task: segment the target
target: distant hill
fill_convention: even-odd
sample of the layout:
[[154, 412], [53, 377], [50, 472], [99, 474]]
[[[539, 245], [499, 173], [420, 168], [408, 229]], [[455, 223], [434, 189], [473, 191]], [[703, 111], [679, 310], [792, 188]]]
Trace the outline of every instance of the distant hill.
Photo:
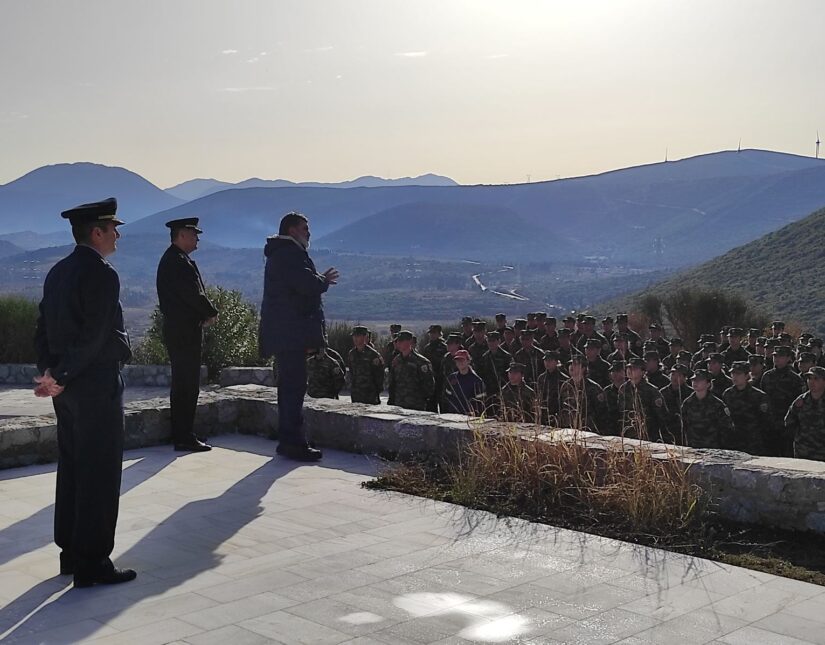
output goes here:
[[34, 250], [42, 248], [67, 245], [72, 243], [73, 240], [71, 232], [67, 227], [62, 230], [52, 233], [37, 233], [29, 230], [12, 233], [0, 234], [0, 240], [6, 241], [24, 250]]
[[252, 178], [236, 183], [225, 182], [213, 179], [205, 179], [201, 178], [190, 180], [166, 189], [167, 193], [182, 199], [189, 201], [231, 188], [270, 188], [291, 187], [340, 188], [393, 186], [453, 186], [458, 184], [448, 177], [432, 174], [426, 174], [421, 176], [390, 179], [372, 176], [363, 176], [352, 180], [334, 183], [308, 182], [293, 182], [281, 179], [273, 180], [266, 180], [258, 178]]
[[8, 241], [0, 239], [0, 258], [10, 257], [11, 256], [16, 255], [25, 251], [26, 250]]
[[180, 199], [166, 193], [142, 177], [126, 169], [83, 162], [85, 163], [59, 164], [41, 167], [7, 184], [0, 186], [0, 234], [33, 229], [39, 232], [52, 232], [66, 229], [66, 222], [60, 218], [60, 212], [78, 204], [95, 201], [112, 196], [117, 197], [119, 205], [118, 215], [127, 222], [132, 222], [147, 215], [170, 208], [181, 203]]
[[[532, 235], [532, 226], [517, 213], [503, 206], [478, 204], [457, 203], [412, 203], [394, 207], [363, 218], [313, 242], [315, 248], [325, 248], [341, 252], [374, 253], [391, 255], [507, 260], [513, 257], [512, 243], [517, 243], [523, 255], [530, 257], [539, 257], [548, 250], [545, 241]], [[582, 251], [575, 242], [554, 240], [555, 251], [566, 251], [568, 260], [578, 257]], [[500, 233], [504, 226], [513, 233], [505, 244]]]
[[[387, 186], [344, 190], [306, 187], [228, 189], [154, 215], [133, 225], [136, 231], [157, 231], [167, 219], [198, 214], [209, 234], [229, 246], [261, 246], [265, 236], [274, 233], [281, 215], [292, 209], [308, 214], [317, 240], [360, 220], [402, 206], [410, 206], [408, 228], [417, 229], [433, 225], [425, 211], [445, 204], [508, 209], [531, 227], [528, 237], [507, 226], [505, 217], [498, 232], [500, 257], [548, 262], [565, 258], [573, 251], [583, 257], [598, 257], [609, 263], [631, 264], [656, 268], [680, 267], [704, 261], [757, 238], [825, 205], [825, 160], [760, 150], [718, 152], [673, 162], [634, 167], [591, 176], [531, 184], [460, 186]], [[387, 241], [374, 233], [365, 252], [383, 252]], [[535, 245], [524, 245], [527, 238], [544, 240], [541, 253], [534, 254]], [[428, 255], [426, 239], [419, 253]], [[384, 226], [386, 236], [395, 232]]]
[[740, 294], [770, 314], [798, 322], [821, 335], [825, 335], [825, 309], [822, 304], [825, 291], [825, 207], [800, 220], [694, 268], [676, 274], [652, 285], [645, 290], [612, 303], [609, 308], [628, 307], [641, 295], [647, 293], [664, 293], [683, 287], [705, 287], [722, 288]]

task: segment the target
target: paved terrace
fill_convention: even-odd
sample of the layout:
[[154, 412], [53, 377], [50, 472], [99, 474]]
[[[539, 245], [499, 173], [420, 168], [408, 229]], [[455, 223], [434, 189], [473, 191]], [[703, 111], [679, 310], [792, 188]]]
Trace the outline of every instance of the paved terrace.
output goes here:
[[70, 577], [57, 576], [58, 550], [51, 542], [54, 464], [0, 471], [0, 638], [2, 643], [189, 643], [193, 645], [269, 643], [352, 644], [559, 643], [825, 643], [825, 588], [661, 551], [517, 520], [498, 519], [489, 514], [399, 494], [365, 491], [360, 486], [380, 465], [364, 456], [329, 451], [321, 465], [300, 465], [274, 457], [274, 442], [254, 436], [226, 435], [215, 439], [217, 448], [208, 454], [176, 454], [167, 446], [129, 451], [124, 462], [123, 492], [115, 561], [139, 570], [137, 581], [116, 587], [73, 590]]

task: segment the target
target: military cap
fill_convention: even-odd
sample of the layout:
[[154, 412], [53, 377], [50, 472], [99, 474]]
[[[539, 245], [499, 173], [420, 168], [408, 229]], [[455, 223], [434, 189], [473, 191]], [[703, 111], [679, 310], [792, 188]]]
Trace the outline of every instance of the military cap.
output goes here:
[[818, 366], [814, 366], [807, 372], [803, 375], [807, 378], [814, 378], [825, 379], [825, 368]]
[[428, 329], [428, 333], [442, 333], [442, 326], [438, 324], [431, 324]]
[[748, 358], [748, 362], [752, 365], [757, 363], [765, 366], [765, 357], [761, 355], [755, 354], [751, 354]]
[[460, 334], [452, 333], [447, 336], [446, 341], [447, 344], [462, 344], [463, 340]]
[[563, 337], [568, 337], [572, 335], [572, 331], [571, 330], [566, 328], [563, 328], [558, 331], [558, 335], [560, 338]]
[[96, 222], [112, 222], [116, 225], [122, 225], [124, 222], [116, 218], [117, 204], [117, 200], [113, 197], [104, 200], [80, 205], [62, 212], [61, 217], [69, 220], [72, 226]]
[[782, 346], [778, 346], [774, 348], [773, 355], [776, 356], [781, 356], [792, 357], [793, 355], [791, 348], [787, 346], [783, 345]]
[[731, 370], [732, 373], [738, 372], [745, 373], [750, 373], [750, 363], [745, 361], [736, 361], [732, 363]]
[[535, 312], [531, 312], [527, 314], [527, 320], [534, 320], [537, 318], [537, 314]]
[[396, 333], [402, 330], [402, 325], [400, 324], [394, 323], [396, 324], [391, 324], [389, 328], [392, 333]]
[[581, 323], [585, 321], [586, 315], [582, 313], [578, 313], [576, 317], [576, 322]]
[[728, 330], [727, 335], [730, 337], [742, 337], [744, 333], [744, 330], [740, 328], [733, 327]]
[[801, 352], [798, 359], [802, 363], [816, 363], [817, 359], [816, 355], [811, 352]]
[[514, 322], [514, 326], [513, 324], [514, 329], [521, 329], [525, 328], [527, 324], [527, 320], [523, 318], [517, 318]]
[[681, 338], [675, 337], [674, 337], [670, 339], [669, 344], [671, 346], [683, 347], [683, 342]]
[[712, 361], [719, 362], [720, 364], [724, 364], [724, 358], [722, 354], [714, 352], [709, 355], [708, 358], [709, 361], [714, 362]]
[[557, 325], [557, 321], [555, 317], [547, 317], [544, 321], [545, 326], [547, 325], [551, 325], [555, 326]]
[[822, 348], [823, 346], [823, 340], [820, 338], [813, 338], [808, 343], [809, 347], [817, 347]]
[[800, 335], [800, 340], [803, 339], [809, 339], [813, 337], [813, 334], [809, 332], [805, 332], [801, 334]]
[[365, 326], [354, 326], [351, 333], [352, 336], [361, 335], [367, 335], [370, 333], [368, 328]]
[[776, 320], [778, 321], [773, 321], [771, 325], [772, 328], [779, 328], [784, 329], [785, 325], [784, 321], [780, 321]]
[[508, 371], [524, 373], [525, 369], [525, 366], [520, 363], [514, 362], [509, 365], [509, 366], [507, 370]]
[[626, 363], [623, 361], [613, 361], [610, 367], [609, 371], [612, 372], [620, 372], [618, 371], [624, 372], [626, 369]]
[[700, 343], [711, 342], [715, 342], [715, 335], [711, 334], [701, 334], [699, 340]]
[[616, 317], [616, 322], [626, 322], [630, 319], [627, 313], [618, 313]]
[[493, 339], [500, 340], [501, 338], [501, 334], [498, 330], [494, 330], [486, 333], [486, 335], [488, 339]]
[[415, 337], [410, 331], [406, 330], [401, 330], [397, 335], [396, 340], [400, 341], [411, 340]]
[[682, 363], [675, 363], [671, 369], [671, 373], [676, 372], [680, 373], [686, 377], [684, 378], [689, 378], [692, 376], [692, 372], [688, 366]]
[[588, 362], [586, 357], [580, 354], [576, 354], [571, 357], [570, 361], [568, 361], [568, 365], [578, 364], [584, 367], [588, 367]]
[[629, 367], [635, 367], [639, 368], [644, 369], [646, 368], [646, 364], [644, 359], [638, 357], [634, 357], [627, 362]]
[[649, 350], [653, 350], [657, 348], [657, 344], [655, 341], [651, 340], [647, 340], [643, 342], [643, 347], [646, 351]]
[[704, 380], [708, 382], [712, 382], [712, 377], [708, 371], [704, 369], [697, 369], [693, 375], [692, 380]]
[[644, 361], [654, 360], [654, 359], [658, 361], [660, 357], [659, 353], [656, 351], [648, 351], [644, 353], [643, 358]]
[[658, 323], [654, 322], [649, 324], [648, 329], [651, 330], [660, 330], [663, 328]]
[[759, 329], [754, 328], [750, 328], [748, 332], [748, 337], [750, 338], [754, 338], [758, 337], [760, 333], [761, 333]]
[[605, 324], [613, 324], [613, 318], [609, 316], [602, 318], [602, 323]]
[[481, 331], [485, 330], [487, 325], [486, 321], [482, 320], [475, 320], [472, 324], [475, 332], [475, 330], [479, 330]]
[[465, 316], [461, 318], [460, 324], [463, 325], [468, 324], [472, 324], [473, 320], [473, 318], [469, 316]]
[[506, 320], [506, 314], [502, 313], [498, 313], [496, 314], [495, 315], [495, 319], [498, 320]]
[[775, 338], [767, 338], [765, 344], [766, 348], [771, 348], [779, 346], [781, 343], [779, 339]]
[[514, 330], [512, 326], [511, 326], [508, 325], [503, 328], [504, 332], [510, 332], [514, 333]]
[[189, 218], [185, 218], [177, 219], [166, 222], [165, 226], [173, 230], [177, 230], [183, 228], [187, 228], [193, 230], [200, 235], [203, 231], [198, 226], [199, 222], [199, 218], [195, 217], [191, 217]]
[[715, 350], [717, 346], [715, 342], [711, 341], [707, 341], [702, 344], [702, 349], [705, 350]]
[[554, 360], [558, 361], [560, 358], [559, 352], [552, 350], [546, 350], [543, 355], [543, 360]]
[[576, 318], [571, 315], [567, 315], [563, 320], [564, 323], [571, 322], [576, 322]]
[[583, 321], [587, 324], [594, 324], [597, 322], [596, 321], [595, 317], [589, 315], [584, 317]]
[[535, 330], [531, 328], [526, 328], [522, 330], [521, 335], [522, 337], [527, 336], [533, 337], [535, 334]]
[[601, 349], [602, 347], [602, 343], [599, 339], [595, 338], [590, 338], [585, 342], [585, 347], [595, 347]]
[[542, 320], [547, 318], [547, 313], [543, 311], [537, 311], [536, 314], [537, 318], [542, 319]]
[[767, 343], [767, 337], [761, 336], [757, 338], [756, 345], [759, 346], [765, 346]]
[[677, 360], [681, 361], [683, 359], [689, 364], [692, 358], [692, 354], [687, 350], [683, 350], [677, 353]]
[[453, 357], [454, 360], [459, 360], [461, 359], [469, 361], [472, 359], [468, 351], [463, 349], [456, 352]]

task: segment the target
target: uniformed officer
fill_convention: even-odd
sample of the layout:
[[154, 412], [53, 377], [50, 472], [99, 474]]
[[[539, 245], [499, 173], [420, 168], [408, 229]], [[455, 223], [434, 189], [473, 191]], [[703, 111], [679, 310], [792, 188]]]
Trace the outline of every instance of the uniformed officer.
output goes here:
[[668, 422], [667, 426], [669, 435], [666, 440], [671, 443], [684, 443], [681, 415], [681, 407], [684, 401], [693, 393], [693, 389], [686, 383], [692, 375], [690, 368], [683, 364], [677, 362], [670, 371], [670, 383], [659, 390], [667, 406], [668, 412]]
[[584, 344], [584, 349], [587, 362], [587, 370], [588, 378], [596, 383], [603, 388], [610, 384], [610, 377], [609, 375], [611, 364], [602, 358], [602, 353], [606, 342], [599, 338], [591, 337]]
[[429, 340], [420, 353], [429, 360], [432, 365], [435, 382], [435, 388], [434, 395], [428, 400], [427, 409], [433, 412], [439, 412], [440, 394], [444, 389], [445, 383], [441, 364], [444, 357], [448, 350], [447, 346], [442, 334], [443, 330], [442, 326], [438, 324], [429, 325], [428, 334]]
[[683, 402], [681, 414], [684, 432], [688, 446], [696, 448], [721, 448], [727, 441], [732, 427], [730, 417], [730, 412], [722, 400], [712, 394], [710, 390], [711, 382], [711, 375], [705, 370], [697, 370], [694, 374], [692, 381], [694, 392]]
[[522, 331], [521, 340], [521, 349], [513, 355], [513, 361], [524, 366], [523, 374], [525, 382], [532, 388], [534, 387], [538, 376], [543, 370], [543, 352], [534, 345], [534, 333], [532, 329], [526, 329]]
[[[679, 360], [679, 354], [684, 348], [682, 338], [674, 337], [668, 342], [669, 352], [662, 360], [662, 366], [666, 373], [670, 373], [674, 365], [682, 361]], [[685, 364], [689, 367], [690, 363], [689, 362]]]
[[402, 324], [394, 323], [389, 325], [389, 339], [384, 348], [382, 357], [385, 365], [389, 365], [397, 352], [396, 350], [395, 343], [397, 335], [402, 329]]
[[116, 251], [121, 221], [116, 218], [117, 201], [110, 198], [101, 202], [85, 204], [63, 212], [62, 216], [71, 222], [73, 236], [77, 245], [71, 254], [57, 263], [49, 272], [45, 280], [35, 335], [38, 371], [36, 395], [52, 397], [57, 421], [58, 457], [54, 528], [56, 544], [61, 548], [60, 574], [74, 574], [74, 587], [121, 583], [136, 579], [135, 570], [115, 568], [109, 557], [113, 549], [119, 503], [124, 435], [123, 383], [120, 373], [122, 363], [132, 356], [119, 299], [120, 285], [118, 274], [106, 258]]
[[340, 354], [330, 347], [322, 347], [316, 352], [307, 355], [307, 394], [313, 398], [322, 398], [339, 399], [339, 394], [345, 384], [346, 365]]
[[771, 419], [768, 395], [750, 384], [750, 364], [744, 361], [733, 362], [731, 370], [733, 385], [724, 392], [723, 400], [730, 413], [733, 428], [728, 440], [723, 445], [724, 449], [738, 450], [754, 455], [764, 455], [765, 440], [770, 438]]
[[[790, 438], [784, 433], [784, 419], [789, 407], [804, 391], [804, 384], [800, 376], [791, 369], [792, 352], [790, 347], [782, 345], [775, 348], [773, 352], [774, 367], [763, 374], [761, 385], [763, 391], [769, 396], [772, 418], [772, 433], [766, 446], [767, 454], [771, 456], [791, 456], [793, 449]], [[781, 321], [777, 321], [774, 325], [776, 329]]]
[[633, 358], [628, 363], [628, 380], [621, 387], [619, 393], [619, 403], [621, 410], [622, 436], [654, 441], [661, 441], [668, 425], [668, 410], [660, 391], [645, 379], [645, 361], [640, 358]]
[[487, 334], [487, 345], [489, 349], [484, 354], [478, 367], [479, 374], [484, 382], [488, 406], [493, 406], [489, 413], [493, 416], [497, 415], [498, 398], [502, 387], [507, 381], [507, 369], [512, 360], [512, 356], [501, 347], [501, 338], [499, 332], [493, 331]]
[[501, 408], [499, 414], [501, 419], [506, 421], [531, 423], [535, 421], [536, 398], [534, 390], [524, 382], [524, 375], [525, 365], [513, 362], [507, 370], [508, 382], [501, 390]]
[[740, 328], [729, 328], [727, 336], [728, 342], [728, 346], [722, 353], [725, 366], [730, 369], [734, 362], [747, 362], [750, 354], [745, 348], [741, 346], [742, 337], [745, 331]]
[[354, 347], [348, 352], [348, 362], [350, 371], [351, 387], [351, 400], [355, 403], [380, 404], [380, 394], [383, 389], [384, 373], [384, 362], [379, 352], [368, 343], [369, 331], [367, 327], [358, 325], [354, 327], [351, 334]]
[[578, 355], [572, 358], [567, 367], [570, 378], [564, 381], [560, 390], [560, 427], [586, 430], [591, 432], [602, 433], [607, 427], [606, 416], [607, 412], [605, 395], [601, 387], [594, 381], [587, 377], [588, 363], [586, 356]]
[[825, 392], [825, 367], [815, 366], [805, 374], [808, 384], [808, 391], [798, 397], [788, 409], [785, 419], [785, 424], [787, 432], [793, 441], [794, 457], [802, 459], [825, 460], [825, 400], [823, 396]]
[[558, 426], [561, 406], [560, 392], [563, 384], [569, 377], [559, 369], [559, 355], [557, 351], [549, 350], [544, 352], [543, 359], [545, 369], [539, 376], [537, 380], [536, 392], [541, 418], [541, 424]]
[[389, 404], [416, 410], [426, 410], [428, 400], [434, 393], [435, 383], [431, 363], [423, 356], [412, 349], [413, 334], [405, 329], [398, 333], [396, 344], [399, 353], [394, 357], [390, 367], [389, 376]]
[[606, 417], [605, 428], [601, 434], [617, 436], [621, 434], [621, 411], [618, 397], [620, 388], [626, 382], [626, 363], [622, 361], [617, 361], [611, 364], [610, 373], [610, 377], [611, 381], [610, 385], [603, 389], [605, 397], [606, 411]]
[[650, 383], [659, 390], [670, 385], [670, 380], [668, 376], [665, 376], [661, 369], [659, 350], [651, 349], [645, 352], [644, 357], [646, 372], [645, 376]]
[[215, 322], [218, 312], [206, 295], [203, 281], [197, 266], [190, 256], [197, 248], [201, 231], [198, 227], [199, 219], [194, 217], [169, 221], [165, 224], [170, 230], [171, 244], [161, 258], [158, 266], [156, 283], [160, 309], [163, 314], [163, 337], [170, 359], [172, 375], [170, 393], [170, 412], [174, 450], [199, 452], [211, 450], [210, 446], [199, 439], [194, 432], [194, 423], [199, 391], [202, 342], [202, 328]]

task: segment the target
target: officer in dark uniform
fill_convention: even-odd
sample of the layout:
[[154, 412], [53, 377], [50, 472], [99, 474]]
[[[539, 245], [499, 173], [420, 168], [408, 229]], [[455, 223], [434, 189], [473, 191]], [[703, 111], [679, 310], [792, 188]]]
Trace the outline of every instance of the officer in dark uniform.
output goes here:
[[73, 235], [77, 245], [71, 254], [57, 263], [49, 272], [45, 281], [35, 335], [38, 370], [36, 395], [52, 397], [57, 419], [58, 451], [57, 483], [55, 509], [55, 542], [62, 550], [60, 557], [60, 574], [74, 574], [74, 587], [121, 583], [136, 579], [135, 570], [115, 568], [109, 557], [113, 549], [119, 504], [124, 434], [123, 383], [120, 373], [122, 364], [132, 356], [119, 299], [120, 286], [118, 273], [105, 258], [115, 252], [119, 234], [116, 227], [123, 223], [116, 218], [117, 201], [110, 198], [101, 202], [85, 204], [61, 213], [71, 222]]
[[162, 256], [157, 269], [157, 290], [160, 309], [164, 316], [163, 337], [170, 359], [172, 375], [170, 394], [170, 403], [172, 438], [175, 450], [199, 452], [211, 450], [210, 446], [197, 438], [194, 432], [194, 422], [199, 392], [202, 340], [202, 327], [212, 324], [216, 319], [218, 311], [206, 296], [204, 284], [197, 266], [189, 256], [197, 247], [201, 230], [198, 226], [199, 218], [186, 218], [169, 221], [165, 224], [171, 230], [171, 244]]

